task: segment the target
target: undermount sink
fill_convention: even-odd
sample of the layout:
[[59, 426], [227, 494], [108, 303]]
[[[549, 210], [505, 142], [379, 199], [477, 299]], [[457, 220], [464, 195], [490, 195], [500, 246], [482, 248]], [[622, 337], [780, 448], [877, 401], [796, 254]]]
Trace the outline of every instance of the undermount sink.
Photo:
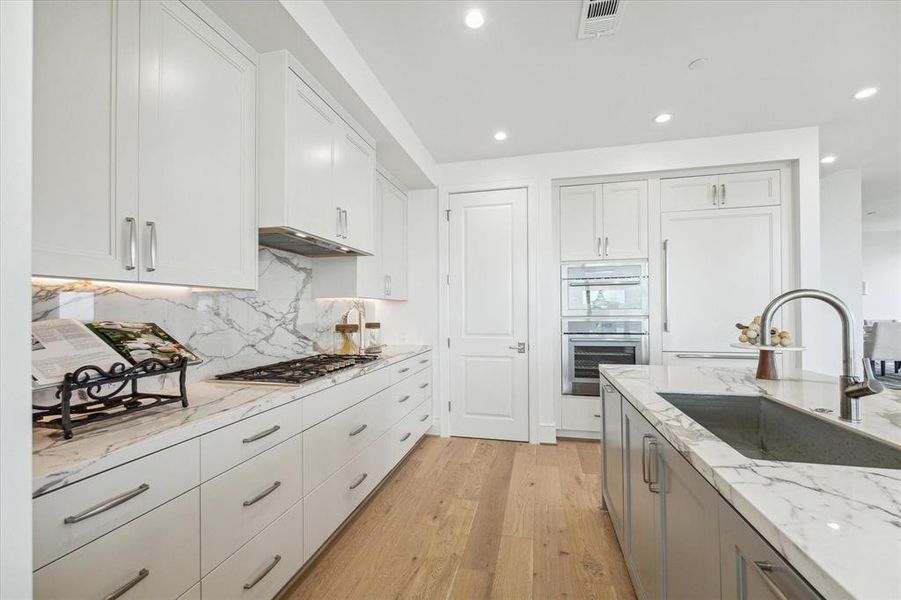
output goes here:
[[660, 393], [659, 395], [743, 455], [752, 459], [894, 469], [901, 469], [901, 450], [810, 414], [786, 406], [761, 396], [715, 395], [697, 394]]

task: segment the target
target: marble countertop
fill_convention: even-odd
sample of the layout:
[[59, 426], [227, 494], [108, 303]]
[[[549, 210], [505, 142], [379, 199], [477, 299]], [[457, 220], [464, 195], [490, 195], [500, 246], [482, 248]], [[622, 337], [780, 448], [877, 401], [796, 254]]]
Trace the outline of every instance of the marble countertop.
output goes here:
[[600, 366], [601, 371], [645, 418], [715, 487], [724, 498], [826, 598], [901, 599], [901, 470], [755, 460], [743, 456], [659, 396], [658, 392], [737, 394], [760, 394], [802, 410], [824, 407], [835, 410], [833, 414], [811, 413], [901, 448], [901, 392], [888, 390], [862, 399], [863, 423], [851, 424], [838, 420], [838, 379], [805, 372], [776, 381], [757, 380], [751, 369], [652, 365], [648, 366]]
[[203, 381], [188, 385], [189, 406], [171, 405], [151, 409], [126, 417], [107, 420], [78, 428], [71, 440], [65, 440], [60, 430], [35, 428], [33, 435], [33, 495], [38, 496], [98, 473], [286, 403], [328, 388], [430, 350], [430, 346], [388, 346], [378, 360], [301, 384], [283, 385], [221, 382], [214, 380]]

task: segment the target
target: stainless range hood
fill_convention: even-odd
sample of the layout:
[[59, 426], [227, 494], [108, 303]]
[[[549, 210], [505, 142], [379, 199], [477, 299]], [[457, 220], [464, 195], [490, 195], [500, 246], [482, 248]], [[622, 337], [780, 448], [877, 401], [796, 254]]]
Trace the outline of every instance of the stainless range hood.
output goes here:
[[259, 229], [259, 245], [265, 246], [313, 258], [318, 257], [351, 256], [366, 256], [370, 255], [303, 232], [292, 228], [284, 227], [264, 227]]

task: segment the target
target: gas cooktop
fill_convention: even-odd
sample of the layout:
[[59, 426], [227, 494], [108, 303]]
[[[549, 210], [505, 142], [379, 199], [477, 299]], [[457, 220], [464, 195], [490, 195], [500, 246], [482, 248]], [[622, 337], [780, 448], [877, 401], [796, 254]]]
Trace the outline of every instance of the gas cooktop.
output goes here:
[[325, 376], [333, 372], [367, 363], [377, 359], [376, 355], [351, 355], [319, 354], [310, 356], [217, 375], [217, 380], [286, 384], [305, 382]]

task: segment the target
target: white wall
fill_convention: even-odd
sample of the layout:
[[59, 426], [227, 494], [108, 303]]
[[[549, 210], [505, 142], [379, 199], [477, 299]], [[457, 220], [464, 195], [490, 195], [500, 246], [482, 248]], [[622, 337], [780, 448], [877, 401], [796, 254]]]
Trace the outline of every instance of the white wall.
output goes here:
[[864, 233], [863, 242], [863, 278], [868, 288], [868, 293], [863, 298], [863, 318], [869, 320], [883, 320], [892, 319], [901, 320], [901, 230], [893, 231], [869, 231]]
[[[863, 298], [861, 285], [862, 275], [862, 246], [861, 173], [858, 168], [839, 171], [821, 179], [820, 196], [820, 215], [822, 288], [836, 295], [846, 303], [854, 316], [856, 323], [854, 341], [855, 356], [859, 362], [863, 349]], [[834, 311], [824, 317], [822, 324], [823, 344], [832, 351], [823, 356], [823, 372], [834, 375], [842, 374], [840, 321]], [[854, 368], [860, 370], [855, 361]]]
[[0, 599], [30, 598], [32, 589], [31, 442], [30, 373], [31, 169], [32, 47], [32, 0], [0, 1], [0, 141], [0, 483]]
[[[530, 347], [538, 354], [538, 383], [534, 395], [539, 403], [539, 441], [553, 441], [556, 427], [556, 399], [559, 394], [559, 368], [557, 287], [558, 269], [552, 209], [552, 183], [554, 179], [624, 174], [793, 160], [795, 167], [795, 180], [792, 185], [796, 211], [794, 222], [800, 224], [796, 237], [794, 252], [800, 286], [820, 287], [819, 172], [819, 136], [816, 127], [788, 130], [524, 156], [500, 159], [443, 164], [438, 167], [439, 193], [439, 212], [445, 208], [448, 192], [502, 187], [512, 182], [530, 182], [537, 191], [537, 216], [537, 228], [529, 240], [531, 259], [538, 262], [538, 296], [535, 308], [539, 319], [537, 334]], [[820, 320], [825, 311], [805, 303], [801, 316], [801, 332], [795, 332], [810, 349], [803, 358], [805, 369], [822, 370], [822, 345], [819, 341]], [[439, 230], [446, 226], [439, 220]]]

